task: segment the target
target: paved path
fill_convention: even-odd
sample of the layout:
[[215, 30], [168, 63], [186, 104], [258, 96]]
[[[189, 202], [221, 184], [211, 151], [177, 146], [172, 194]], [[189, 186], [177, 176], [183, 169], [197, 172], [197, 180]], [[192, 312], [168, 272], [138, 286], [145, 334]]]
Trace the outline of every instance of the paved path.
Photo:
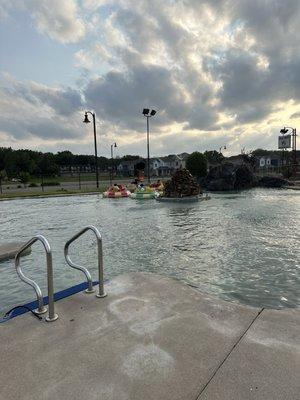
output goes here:
[[1, 344], [0, 373], [0, 400], [145, 400], [295, 400], [299, 398], [300, 388], [300, 337], [299, 332], [300, 310], [273, 311], [246, 307], [218, 300], [173, 279], [145, 273], [125, 274], [112, 280], [105, 288], [109, 295], [103, 299], [81, 293], [55, 303], [59, 319], [52, 323], [40, 322], [28, 313], [0, 325]]
[[[9, 243], [4, 243], [0, 244], [0, 261], [4, 261], [5, 260], [14, 258], [17, 252], [24, 243], [25, 242], [7, 242]], [[22, 253], [22, 257], [31, 253], [31, 248], [27, 249]]]

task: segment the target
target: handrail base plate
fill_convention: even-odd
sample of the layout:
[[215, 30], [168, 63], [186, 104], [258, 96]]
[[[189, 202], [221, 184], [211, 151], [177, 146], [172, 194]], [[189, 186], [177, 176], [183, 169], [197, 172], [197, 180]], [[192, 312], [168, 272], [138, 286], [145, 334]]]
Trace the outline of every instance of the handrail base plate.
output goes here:
[[53, 322], [57, 320], [58, 319], [58, 315], [56, 314], [54, 314], [54, 315], [51, 319], [48, 315], [45, 319], [45, 321], [48, 322]]
[[94, 293], [95, 291], [95, 289], [90, 289], [92, 290], [88, 289], [84, 289], [86, 290], [84, 292], [88, 294]]
[[46, 313], [48, 308], [46, 307], [48, 306], [44, 306], [40, 311], [38, 308], [34, 310], [33, 310], [36, 314], [40, 315]]
[[96, 294], [96, 297], [101, 298], [103, 298], [107, 296], [107, 293], [102, 293], [104, 294]]

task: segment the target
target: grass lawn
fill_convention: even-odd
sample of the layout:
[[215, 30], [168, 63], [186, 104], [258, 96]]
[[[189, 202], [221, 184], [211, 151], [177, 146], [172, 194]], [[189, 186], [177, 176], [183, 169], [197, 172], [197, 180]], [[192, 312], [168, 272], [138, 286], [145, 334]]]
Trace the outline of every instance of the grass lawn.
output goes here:
[[[78, 182], [79, 178], [78, 174], [74, 174], [73, 176], [64, 176], [66, 175], [55, 177], [46, 177], [44, 178], [44, 182]], [[82, 174], [81, 173], [80, 178], [82, 182], [92, 181], [96, 181], [95, 174]], [[29, 181], [33, 183], [41, 184], [42, 182], [41, 178], [35, 177], [31, 177]], [[135, 178], [131, 177], [119, 177], [114, 176], [114, 181], [121, 180], [126, 180], [131, 181]], [[99, 177], [99, 181], [109, 181], [110, 179], [109, 175], [100, 175]]]
[[96, 193], [102, 193], [105, 189], [106, 191], [106, 185], [101, 185], [98, 191], [96, 189], [74, 190], [55, 190], [51, 191], [51, 190], [43, 192], [32, 191], [20, 192], [11, 192], [0, 194], [0, 200], [31, 197], [46, 197], [57, 196], [80, 195]]
[[[61, 183], [66, 182], [79, 182], [79, 177], [77, 173], [72, 176], [68, 175], [68, 176], [64, 175], [55, 177], [44, 177], [43, 181], [46, 182], [57, 182]], [[80, 177], [81, 182], [96, 181], [96, 179], [95, 174], [81, 174]], [[42, 179], [39, 177], [37, 177], [31, 176], [28, 183], [35, 183], [40, 185], [42, 183]], [[22, 185], [22, 183], [18, 182], [6, 181], [2, 181], [2, 185], [3, 187], [13, 185]], [[134, 177], [128, 177], [114, 176], [113, 180], [115, 181], [120, 180], [128, 180], [128, 182], [134, 180]], [[109, 175], [99, 175], [99, 178], [100, 184], [102, 180], [103, 181], [108, 182], [110, 179]]]

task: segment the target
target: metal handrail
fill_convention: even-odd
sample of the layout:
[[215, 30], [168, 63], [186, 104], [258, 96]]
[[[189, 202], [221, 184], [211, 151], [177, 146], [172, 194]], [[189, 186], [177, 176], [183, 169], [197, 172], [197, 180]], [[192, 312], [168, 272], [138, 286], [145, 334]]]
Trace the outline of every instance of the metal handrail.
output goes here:
[[84, 291], [87, 293], [92, 293], [94, 292], [92, 279], [89, 271], [84, 267], [74, 263], [70, 258], [68, 253], [70, 244], [78, 238], [87, 231], [90, 230], [95, 234], [97, 240], [98, 258], [98, 265], [99, 287], [99, 291], [96, 297], [102, 298], [108, 295], [104, 292], [103, 275], [103, 258], [102, 241], [102, 237], [98, 229], [91, 225], [86, 227], [81, 230], [70, 239], [66, 243], [64, 247], [64, 253], [67, 264], [73, 268], [81, 271], [85, 274], [88, 284], [88, 288]]
[[20, 259], [22, 252], [33, 245], [36, 241], [40, 241], [43, 245], [46, 252], [47, 272], [48, 299], [48, 316], [46, 317], [46, 321], [49, 322], [55, 321], [59, 316], [55, 313], [54, 307], [53, 280], [53, 275], [52, 254], [50, 246], [47, 240], [44, 236], [40, 235], [36, 235], [20, 248], [16, 254], [15, 259], [15, 265], [17, 273], [21, 280], [30, 285], [35, 291], [37, 298], [38, 304], [38, 308], [35, 313], [42, 314], [47, 312], [47, 308], [44, 304], [42, 293], [40, 287], [32, 280], [25, 276], [21, 268], [20, 263]]

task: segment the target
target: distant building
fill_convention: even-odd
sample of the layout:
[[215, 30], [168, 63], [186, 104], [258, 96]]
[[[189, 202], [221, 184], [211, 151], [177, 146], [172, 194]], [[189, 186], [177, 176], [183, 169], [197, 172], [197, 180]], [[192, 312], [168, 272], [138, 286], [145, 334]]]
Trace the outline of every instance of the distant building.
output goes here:
[[238, 154], [240, 155], [229, 156], [231, 157], [226, 157], [225, 160], [227, 162], [229, 162], [233, 164], [238, 166], [241, 165], [245, 164], [247, 161], [247, 156], [244, 154]]
[[281, 164], [281, 157], [277, 154], [269, 154], [267, 155], [258, 157], [259, 167], [260, 168], [277, 167], [279, 167]]
[[117, 166], [117, 170], [118, 174], [123, 176], [132, 177], [136, 176], [137, 172], [137, 170], [140, 170], [145, 169], [145, 160], [141, 158], [137, 159], [128, 161], [121, 161], [119, 165]]
[[188, 155], [187, 153], [183, 153], [182, 155], [171, 155], [163, 157], [157, 158], [152, 158], [150, 161], [150, 171], [152, 176], [162, 177], [169, 176], [179, 169], [185, 168], [186, 160], [186, 159]]
[[63, 166], [65, 165], [59, 166], [59, 172], [61, 175], [65, 174], [82, 173], [91, 173], [95, 172], [95, 165], [91, 165], [90, 164], [86, 165], [71, 165]]

